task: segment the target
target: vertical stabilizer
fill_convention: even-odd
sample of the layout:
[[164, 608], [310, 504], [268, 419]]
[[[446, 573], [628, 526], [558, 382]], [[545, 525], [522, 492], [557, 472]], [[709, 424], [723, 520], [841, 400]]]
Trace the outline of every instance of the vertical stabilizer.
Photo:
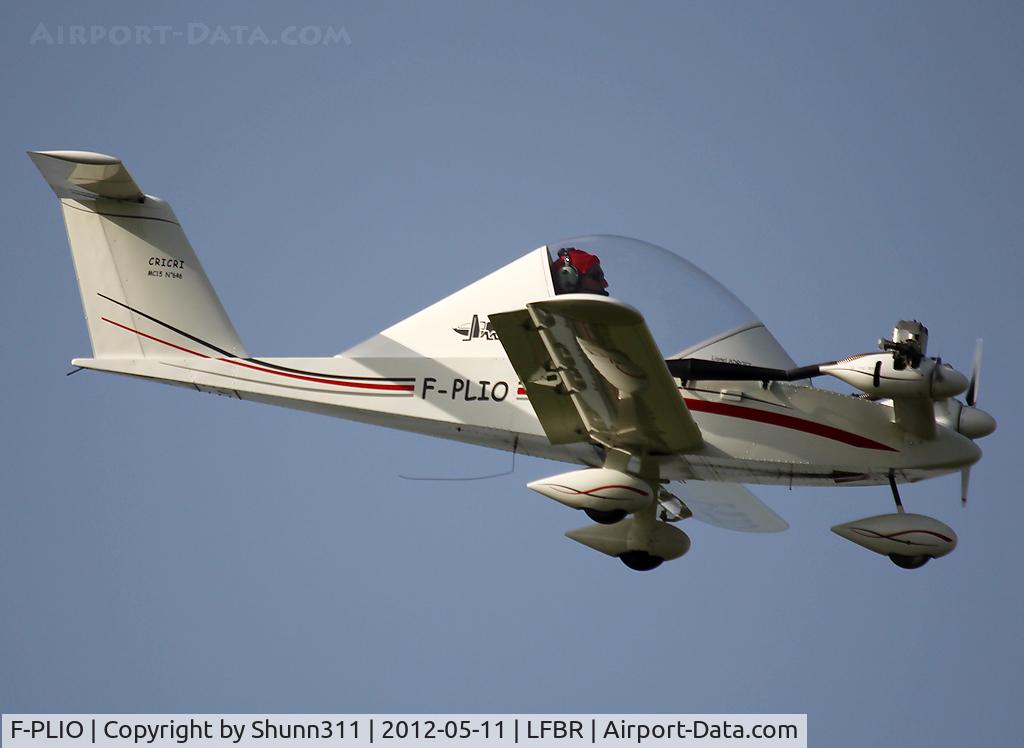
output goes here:
[[74, 151], [49, 151], [29, 154], [60, 200], [95, 358], [170, 358], [194, 351], [207, 355], [246, 357], [246, 351], [169, 204], [143, 193], [118, 159], [100, 154]]

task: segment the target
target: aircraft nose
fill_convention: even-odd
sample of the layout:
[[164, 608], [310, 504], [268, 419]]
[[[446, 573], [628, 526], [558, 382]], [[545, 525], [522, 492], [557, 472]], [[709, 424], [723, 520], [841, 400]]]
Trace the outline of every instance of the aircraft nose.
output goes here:
[[958, 431], [972, 440], [986, 436], [994, 432], [998, 426], [993, 416], [979, 408], [966, 406], [961, 409], [958, 427]]
[[917, 466], [928, 470], [958, 470], [978, 462], [982, 456], [982, 449], [970, 439], [956, 432], [946, 431], [941, 432], [938, 439], [921, 443], [913, 450], [913, 457], [921, 461]]
[[965, 439], [966, 443], [962, 447], [965, 457], [965, 464], [971, 465], [979, 461], [982, 456], [982, 450], [973, 440]]

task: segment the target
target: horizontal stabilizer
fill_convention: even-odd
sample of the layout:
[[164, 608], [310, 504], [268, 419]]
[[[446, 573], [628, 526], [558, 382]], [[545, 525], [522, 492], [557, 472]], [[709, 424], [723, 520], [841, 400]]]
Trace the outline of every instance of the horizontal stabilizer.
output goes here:
[[119, 159], [102, 154], [80, 151], [41, 151], [28, 154], [59, 198], [86, 200], [104, 199], [143, 202], [144, 195]]

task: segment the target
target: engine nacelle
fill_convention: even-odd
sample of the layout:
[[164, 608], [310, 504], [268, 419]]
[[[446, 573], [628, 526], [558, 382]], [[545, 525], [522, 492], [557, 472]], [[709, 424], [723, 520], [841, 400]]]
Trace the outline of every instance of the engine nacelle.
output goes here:
[[997, 424], [994, 418], [988, 413], [976, 407], [965, 405], [959, 401], [950, 399], [935, 404], [935, 414], [936, 422], [961, 434], [973, 440], [989, 435], [996, 430]]
[[595, 510], [599, 512], [611, 512], [622, 511], [632, 513], [650, 504], [655, 499], [651, 484], [627, 473], [609, 468], [590, 468], [572, 471], [531, 482], [527, 487], [547, 497], [574, 508]]
[[938, 558], [948, 554], [957, 546], [957, 535], [948, 525], [928, 516], [901, 512], [870, 517], [835, 526], [830, 529], [840, 536], [872, 551], [887, 556], [895, 563], [904, 568], [917, 568], [933, 558]]
[[898, 357], [891, 352], [857, 355], [833, 364], [819, 366], [820, 371], [835, 377], [872, 396], [883, 398], [930, 398], [936, 400], [953, 397], [965, 391], [969, 385], [967, 377], [952, 367], [929, 358], [921, 359], [916, 368], [905, 362], [899, 367]]

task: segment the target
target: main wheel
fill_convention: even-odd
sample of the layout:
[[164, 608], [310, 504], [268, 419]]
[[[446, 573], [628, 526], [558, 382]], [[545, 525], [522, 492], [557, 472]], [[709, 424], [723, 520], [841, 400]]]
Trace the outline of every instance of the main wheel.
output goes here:
[[611, 510], [602, 510], [586, 508], [583, 510], [590, 519], [600, 524], [609, 525], [617, 523], [624, 519], [629, 514], [624, 510], [619, 509]]
[[930, 560], [929, 556], [920, 555], [916, 556], [908, 556], [894, 553], [889, 555], [890, 560], [896, 565], [902, 568], [911, 570], [921, 568]]
[[655, 569], [663, 563], [664, 559], [641, 550], [627, 551], [619, 555], [620, 560], [629, 568], [638, 571], [647, 571]]

